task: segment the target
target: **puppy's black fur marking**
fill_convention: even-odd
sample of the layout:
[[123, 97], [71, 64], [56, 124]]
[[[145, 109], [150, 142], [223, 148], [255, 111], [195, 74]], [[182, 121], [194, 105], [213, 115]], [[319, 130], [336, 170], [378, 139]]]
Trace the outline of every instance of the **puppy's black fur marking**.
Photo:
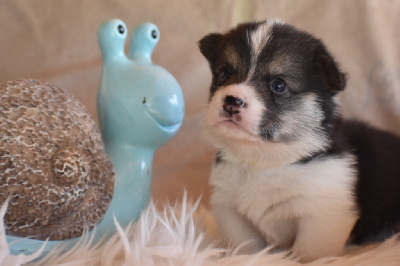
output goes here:
[[223, 160], [222, 152], [221, 151], [217, 151], [215, 160], [215, 164], [218, 164], [222, 162]]
[[[396, 136], [357, 121], [344, 121], [343, 126], [344, 136], [353, 149], [353, 153], [357, 156], [358, 181], [355, 192], [360, 213], [360, 217], [355, 226], [352, 233], [352, 241], [355, 243], [362, 243], [366, 241], [377, 240], [382, 239], [374, 239], [374, 236], [387, 236], [387, 233], [394, 233], [399, 232], [400, 212], [400, 139]], [[384, 231], [386, 231], [385, 235], [380, 234]]]
[[[210, 99], [221, 86], [238, 83], [248, 80], [250, 85], [254, 87], [262, 100], [268, 108], [263, 117], [260, 126], [260, 137], [265, 140], [289, 143], [298, 137], [294, 135], [282, 136], [278, 139], [273, 139], [274, 132], [279, 128], [281, 121], [280, 117], [282, 113], [295, 110], [302, 96], [309, 93], [317, 96], [316, 100], [322, 111], [324, 118], [319, 126], [328, 138], [328, 146], [299, 160], [296, 164], [306, 164], [317, 158], [340, 156], [346, 153], [354, 154], [357, 160], [354, 166], [358, 179], [353, 191], [360, 216], [353, 229], [350, 237], [351, 241], [358, 244], [387, 236], [400, 231], [400, 138], [389, 133], [379, 130], [360, 122], [342, 120], [339, 114], [333, 97], [346, 87], [346, 75], [340, 71], [337, 63], [320, 40], [305, 32], [296, 29], [290, 25], [280, 24], [273, 25], [267, 43], [263, 48], [257, 58], [256, 68], [249, 80], [248, 75], [252, 66], [251, 42], [248, 36], [260, 26], [261, 22], [242, 24], [225, 34], [210, 34], [199, 42], [200, 50], [209, 62], [213, 77], [210, 89]], [[281, 77], [286, 81], [288, 89], [285, 93], [278, 95], [270, 90], [268, 83], [275, 77]], [[224, 53], [229, 49], [233, 49], [240, 60], [238, 65], [234, 65]], [[217, 80], [222, 67], [230, 68], [230, 77], [222, 83]], [[218, 152], [216, 159], [217, 164], [223, 160], [222, 153]]]
[[[208, 60], [213, 76], [212, 85], [210, 89], [210, 99], [218, 88], [222, 85], [226, 85], [237, 83], [239, 83], [245, 80], [250, 69], [251, 57], [250, 50], [250, 45], [247, 40], [248, 31], [255, 30], [257, 27], [255, 23], [240, 24], [235, 30], [223, 35], [216, 33], [208, 35], [199, 41], [199, 46], [202, 53]], [[226, 51], [230, 49], [234, 50], [238, 52], [238, 57], [240, 58], [239, 65], [235, 66], [232, 62], [226, 60], [226, 55], [220, 53], [222, 51]], [[218, 76], [223, 68], [228, 68], [231, 72], [231, 78], [229, 78], [222, 84], [218, 80]]]

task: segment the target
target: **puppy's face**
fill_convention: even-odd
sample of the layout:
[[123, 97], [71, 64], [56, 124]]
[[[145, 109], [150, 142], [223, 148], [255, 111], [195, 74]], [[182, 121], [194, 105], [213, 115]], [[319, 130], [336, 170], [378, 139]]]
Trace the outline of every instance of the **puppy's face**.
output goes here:
[[242, 161], [254, 161], [254, 164], [266, 164], [274, 166], [291, 163], [318, 152], [328, 149], [331, 144], [331, 135], [336, 120], [334, 95], [345, 87], [345, 77], [339, 70], [334, 60], [321, 42], [310, 35], [286, 24], [273, 21], [242, 24], [225, 34], [210, 34], [199, 41], [200, 50], [209, 62], [213, 77], [210, 90], [209, 107], [207, 115], [207, 124], [211, 141], [226, 155]]

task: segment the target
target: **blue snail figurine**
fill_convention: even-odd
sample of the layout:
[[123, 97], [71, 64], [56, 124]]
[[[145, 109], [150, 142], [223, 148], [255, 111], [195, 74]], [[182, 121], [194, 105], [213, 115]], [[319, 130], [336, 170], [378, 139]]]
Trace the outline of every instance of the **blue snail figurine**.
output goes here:
[[[93, 244], [105, 238], [115, 232], [114, 217], [122, 227], [139, 218], [141, 212], [149, 201], [152, 173], [152, 167], [154, 152], [162, 145], [172, 138], [181, 126], [184, 115], [184, 99], [179, 85], [173, 76], [163, 68], [152, 63], [151, 54], [159, 39], [159, 30], [154, 24], [146, 23], [140, 25], [132, 32], [131, 37], [129, 55], [125, 54], [124, 49], [127, 33], [126, 25], [120, 20], [115, 19], [102, 23], [98, 30], [98, 39], [103, 59], [101, 80], [98, 92], [97, 104], [100, 127], [106, 150], [113, 163], [116, 174], [112, 199], [103, 219], [96, 227]], [[61, 244], [67, 249], [79, 241], [81, 237], [71, 239], [47, 241], [7, 236], [7, 240], [13, 253], [31, 254], [35, 252], [41, 252], [43, 256], [56, 245]]]
[[[106, 150], [113, 162], [117, 177], [115, 184], [115, 193], [118, 193], [118, 200], [113, 199], [110, 207], [118, 218], [118, 222], [123, 226], [133, 219], [137, 219], [148, 201], [150, 190], [153, 158], [155, 150], [168, 141], [180, 128], [184, 115], [184, 99], [179, 85], [173, 76], [163, 68], [152, 63], [151, 54], [159, 39], [159, 30], [154, 24], [146, 23], [138, 26], [131, 34], [129, 57], [125, 56], [124, 49], [127, 32], [125, 24], [121, 20], [115, 19], [102, 24], [99, 29], [99, 42], [103, 57], [102, 76], [98, 94], [97, 103], [98, 114], [102, 136], [106, 146]], [[112, 217], [106, 215], [107, 223], [113, 223]]]

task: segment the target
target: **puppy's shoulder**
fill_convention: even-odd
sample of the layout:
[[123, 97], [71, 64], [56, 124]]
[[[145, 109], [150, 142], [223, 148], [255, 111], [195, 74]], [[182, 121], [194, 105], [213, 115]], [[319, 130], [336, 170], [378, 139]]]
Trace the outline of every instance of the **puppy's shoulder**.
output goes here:
[[392, 133], [372, 126], [367, 123], [361, 121], [355, 120], [343, 120], [341, 131], [345, 139], [356, 152], [371, 152], [376, 153], [389, 152], [391, 151], [395, 153], [400, 155], [400, 137]]

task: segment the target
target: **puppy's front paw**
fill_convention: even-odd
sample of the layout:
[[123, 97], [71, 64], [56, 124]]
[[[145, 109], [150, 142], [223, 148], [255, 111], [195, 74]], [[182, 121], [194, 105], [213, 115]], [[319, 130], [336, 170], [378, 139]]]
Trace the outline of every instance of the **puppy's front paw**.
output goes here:
[[338, 215], [339, 211], [337, 211], [337, 216], [328, 215], [321, 217], [316, 217], [300, 220], [299, 225], [299, 231], [292, 249], [293, 256], [303, 262], [309, 262], [324, 257], [339, 256], [343, 254], [346, 243], [357, 217], [353, 216]]

